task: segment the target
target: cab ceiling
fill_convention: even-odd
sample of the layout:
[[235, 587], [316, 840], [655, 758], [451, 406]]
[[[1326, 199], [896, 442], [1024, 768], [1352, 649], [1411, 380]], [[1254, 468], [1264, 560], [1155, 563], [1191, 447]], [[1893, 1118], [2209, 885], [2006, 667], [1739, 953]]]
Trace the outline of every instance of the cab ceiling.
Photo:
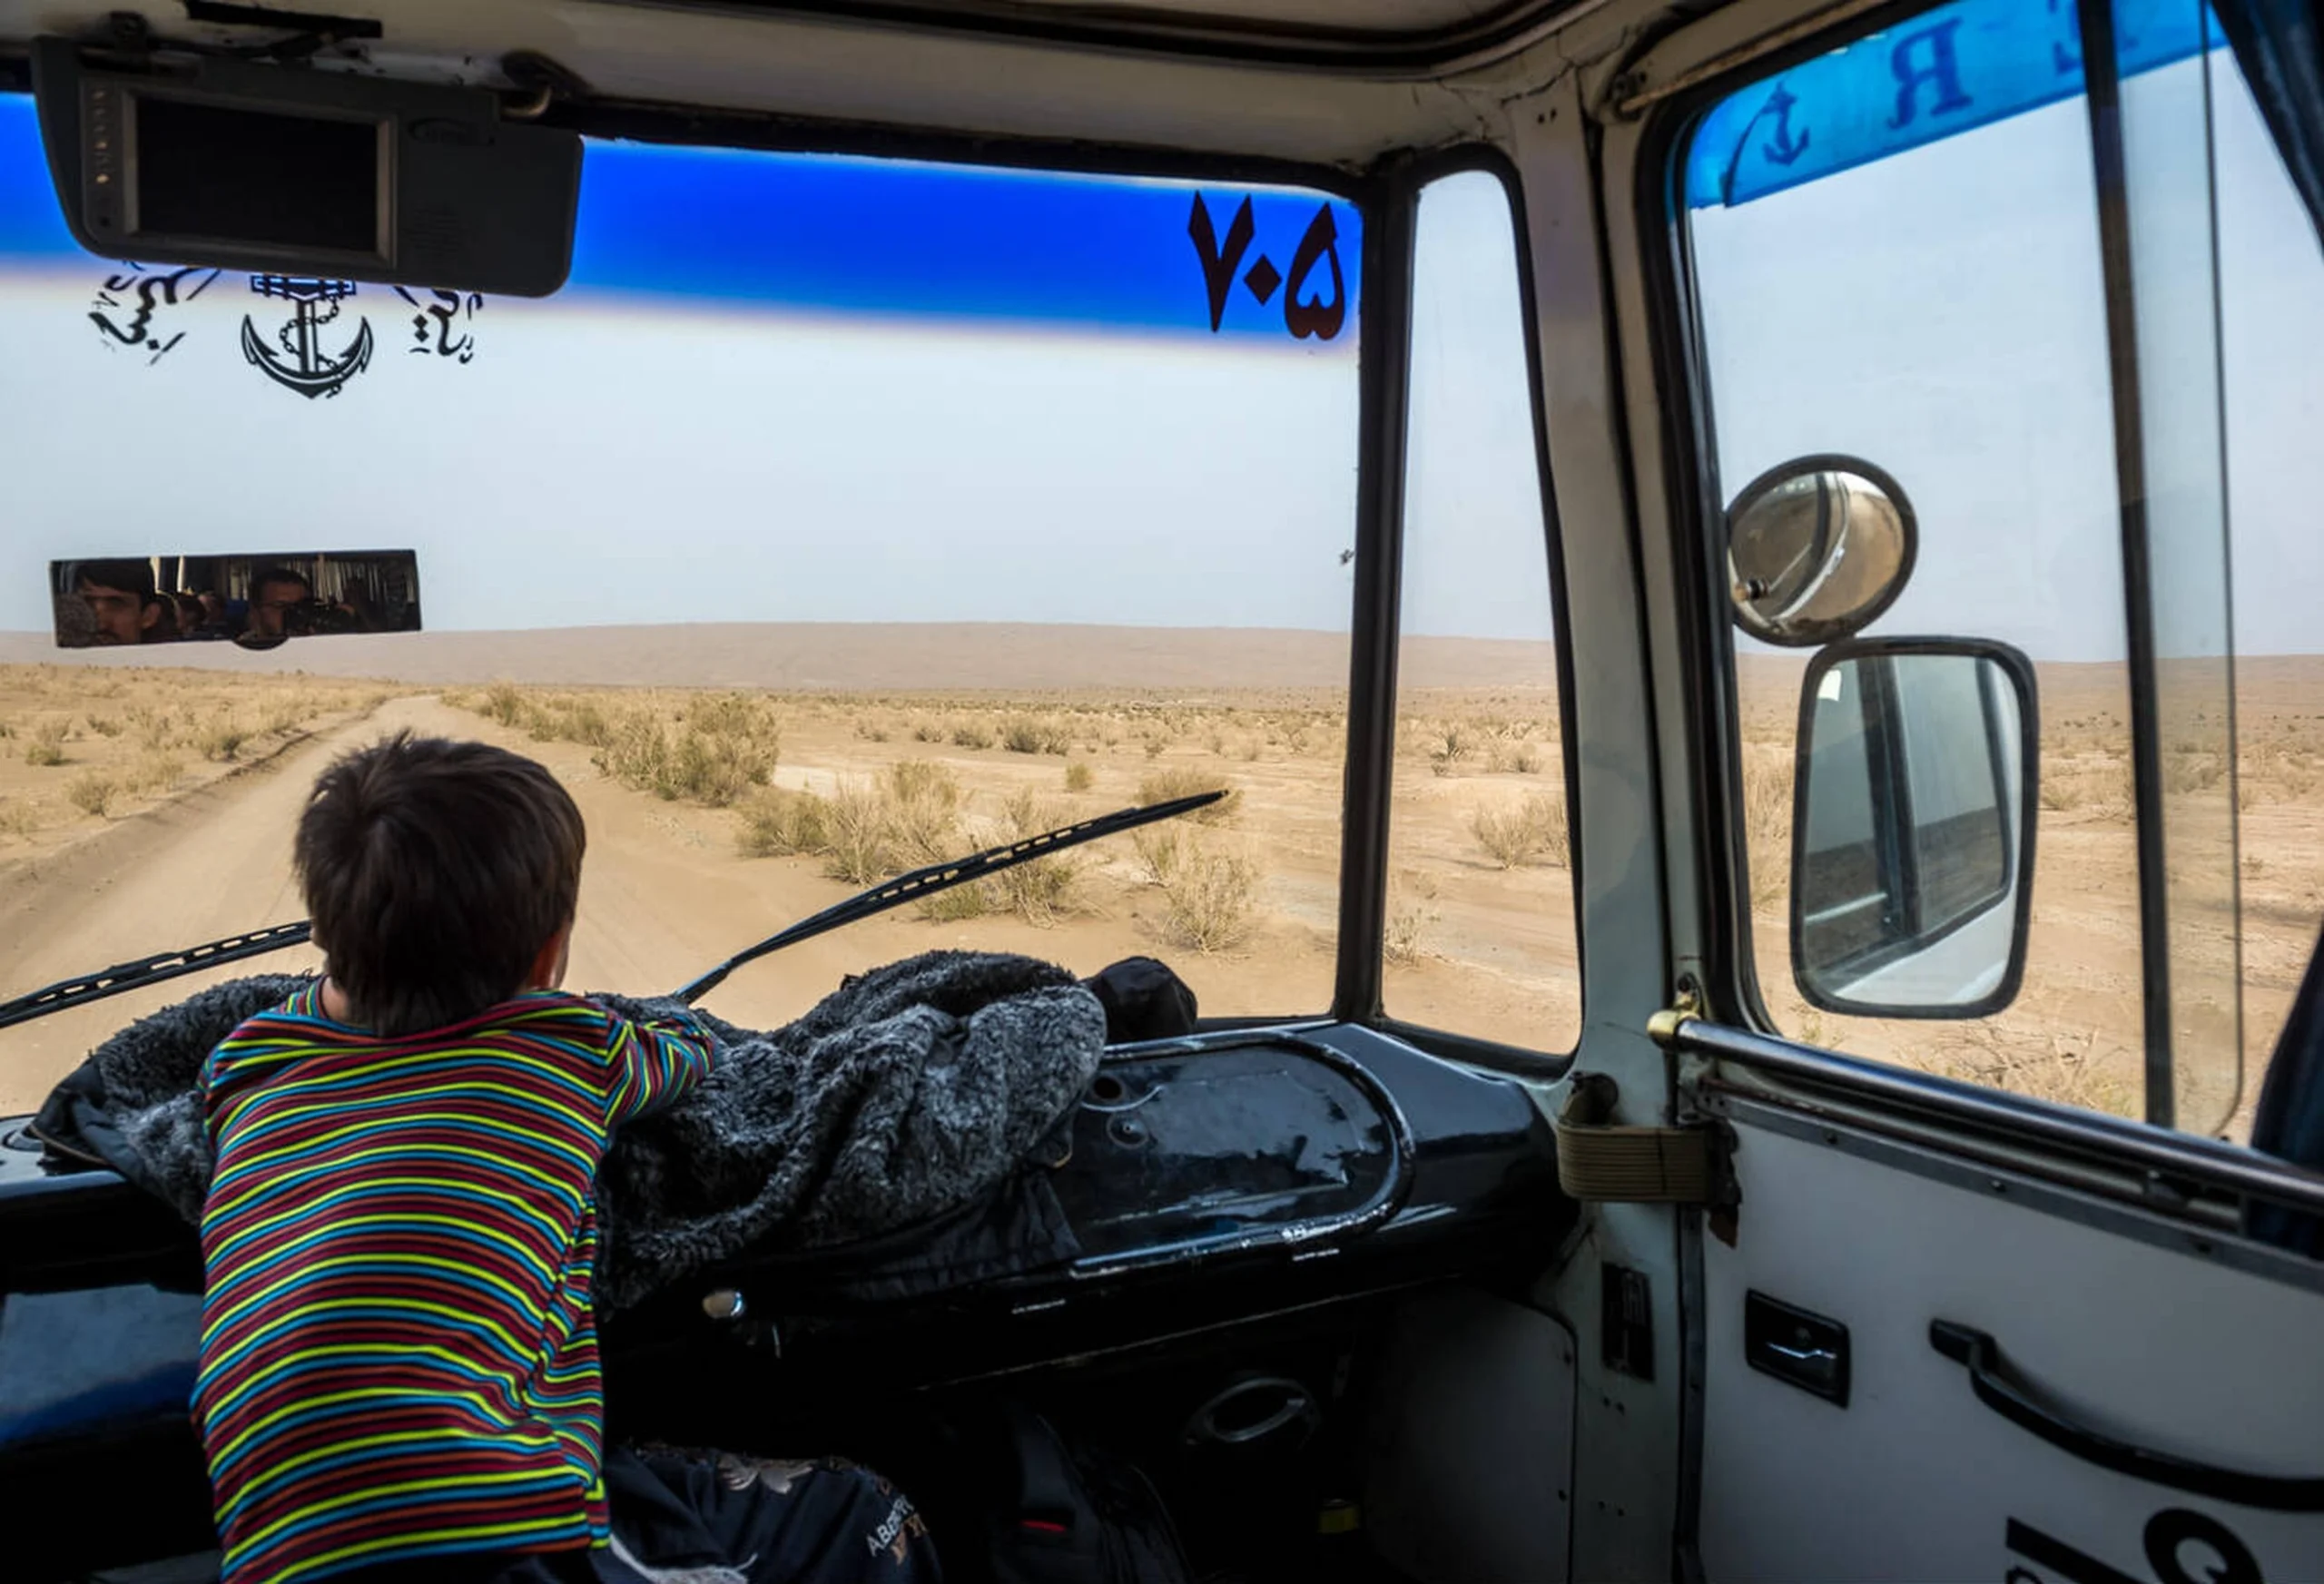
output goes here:
[[[298, 0], [296, 13], [378, 22], [379, 36], [328, 49], [318, 61], [392, 75], [499, 84], [501, 58], [518, 50], [547, 55], [603, 102], [676, 105], [834, 123], [1226, 153], [1359, 168], [1388, 151], [1477, 140], [1498, 124], [1498, 102], [1523, 87], [1503, 68], [1475, 81], [1478, 62], [1510, 61], [1567, 17], [1598, 10], [1605, 0], [1204, 0], [1200, 9], [1165, 10], [1124, 0]], [[112, 18], [136, 14], [164, 41], [240, 46], [291, 34], [219, 21], [203, 0], [120, 5], [77, 0], [0, 0], [0, 51], [44, 34], [101, 37]]]

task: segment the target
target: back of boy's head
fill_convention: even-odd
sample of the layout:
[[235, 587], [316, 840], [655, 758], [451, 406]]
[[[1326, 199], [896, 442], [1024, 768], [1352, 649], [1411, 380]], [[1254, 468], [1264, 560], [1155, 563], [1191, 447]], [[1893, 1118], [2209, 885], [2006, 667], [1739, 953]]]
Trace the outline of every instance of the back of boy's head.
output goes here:
[[541, 764], [495, 746], [400, 733], [335, 761], [320, 777], [300, 819], [294, 846], [294, 865], [330, 976], [363, 1025], [379, 1035], [406, 1035], [458, 1021], [519, 992], [542, 949], [574, 916], [585, 844], [584, 823], [571, 798]]

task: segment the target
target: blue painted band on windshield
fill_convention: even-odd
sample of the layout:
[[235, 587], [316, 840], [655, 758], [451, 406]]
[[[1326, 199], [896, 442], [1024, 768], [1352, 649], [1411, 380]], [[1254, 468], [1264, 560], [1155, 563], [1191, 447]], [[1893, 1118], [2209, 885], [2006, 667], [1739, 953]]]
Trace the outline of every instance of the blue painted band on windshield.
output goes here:
[[[825, 156], [591, 141], [586, 146], [571, 289], [847, 313], [1214, 333], [1233, 335], [1267, 337], [1309, 346], [1352, 341], [1360, 292], [1361, 216], [1352, 204], [1314, 193]], [[102, 269], [70, 236], [56, 203], [30, 96], [0, 94], [0, 269], [52, 269], [78, 259]], [[1325, 336], [1301, 312], [1334, 300], [1334, 263], [1344, 311]], [[1211, 225], [1210, 270], [1190, 224], [1198, 192]], [[1236, 216], [1248, 198], [1253, 223], [1241, 251], [1235, 253]], [[1329, 248], [1307, 244], [1328, 230]]]
[[[1689, 208], [1735, 206], [2080, 94], [2084, 79], [2073, 0], [1956, 0], [1743, 89], [1710, 110], [1689, 147], [1684, 190]], [[2114, 0], [2122, 75], [2131, 77], [2225, 45], [2216, 20], [2200, 0]]]

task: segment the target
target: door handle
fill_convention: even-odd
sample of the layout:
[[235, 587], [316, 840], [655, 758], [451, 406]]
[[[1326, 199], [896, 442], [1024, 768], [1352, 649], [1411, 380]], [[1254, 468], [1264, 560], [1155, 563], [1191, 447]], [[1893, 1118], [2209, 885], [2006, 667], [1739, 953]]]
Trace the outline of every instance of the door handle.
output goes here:
[[1989, 1408], [2047, 1442], [2095, 1466], [2183, 1491], [2253, 1508], [2282, 1511], [2324, 1511], [2324, 1479], [2270, 1475], [2218, 1468], [2123, 1442], [2073, 1422], [2043, 1405], [2004, 1363], [1993, 1335], [1953, 1323], [1935, 1319], [1929, 1328], [1930, 1343], [1942, 1355], [1966, 1367], [1976, 1397]]

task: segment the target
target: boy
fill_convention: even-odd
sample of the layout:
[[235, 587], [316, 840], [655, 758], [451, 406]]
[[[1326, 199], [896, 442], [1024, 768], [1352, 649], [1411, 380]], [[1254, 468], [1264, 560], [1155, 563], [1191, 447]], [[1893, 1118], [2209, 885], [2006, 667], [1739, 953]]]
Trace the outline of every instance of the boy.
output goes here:
[[[216, 1164], [202, 1221], [206, 1286], [194, 1413], [209, 1461], [228, 1584], [333, 1579], [525, 1581], [653, 1579], [611, 1536], [591, 1287], [596, 1233], [593, 1180], [614, 1127], [681, 1095], [709, 1069], [712, 1041], [690, 1021], [633, 1023], [558, 989], [566, 969], [586, 838], [578, 809], [543, 766], [487, 744], [398, 736], [335, 762], [320, 778], [297, 829], [293, 861], [326, 962], [325, 978], [237, 1028], [208, 1058], [203, 1085]], [[627, 1459], [624, 1476], [672, 1479], [709, 1532], [749, 1537], [759, 1553], [818, 1562], [781, 1543], [782, 1512], [709, 1513], [719, 1482]], [[894, 1491], [842, 1468], [816, 1504], [918, 1517]], [[752, 1578], [715, 1567], [687, 1577]]]

